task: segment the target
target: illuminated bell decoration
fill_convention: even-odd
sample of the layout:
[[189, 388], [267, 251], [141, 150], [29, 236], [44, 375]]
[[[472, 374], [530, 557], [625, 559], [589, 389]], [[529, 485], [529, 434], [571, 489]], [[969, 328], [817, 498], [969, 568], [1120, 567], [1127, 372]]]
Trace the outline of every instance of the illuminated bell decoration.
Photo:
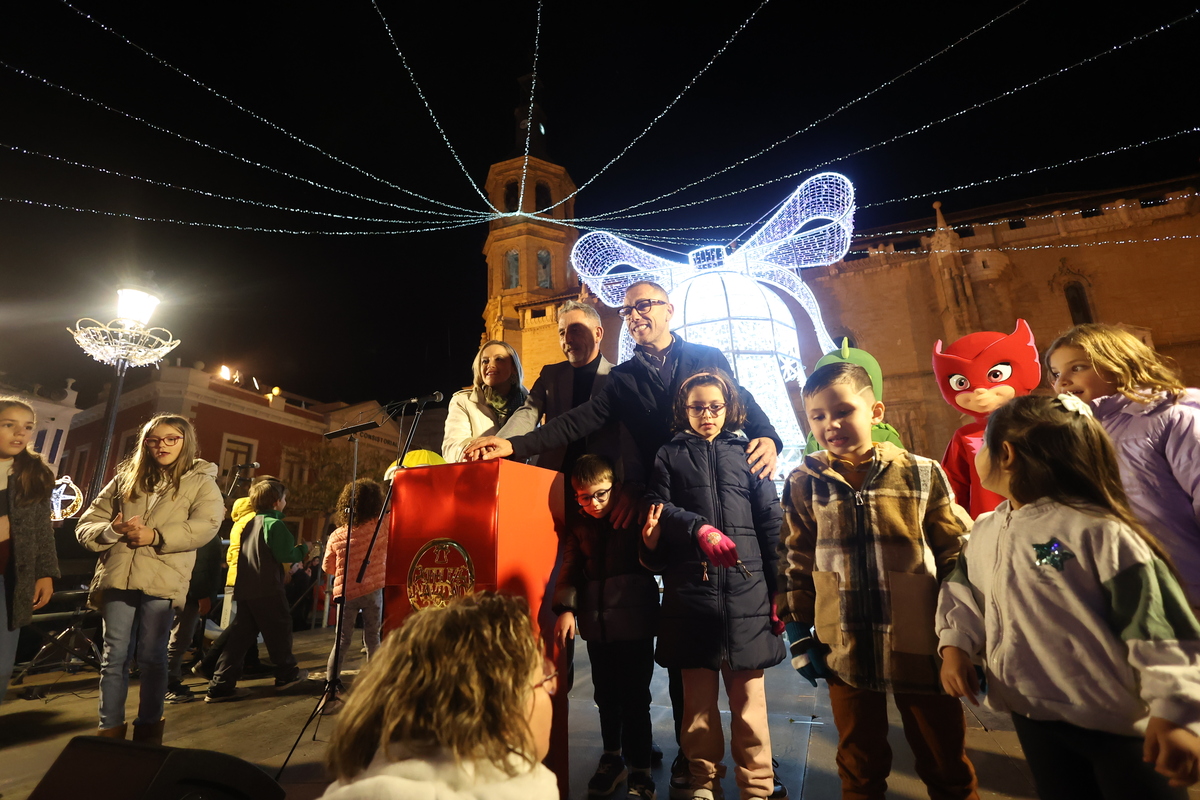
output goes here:
[[[611, 233], [597, 232], [580, 237], [572, 251], [572, 261], [583, 282], [609, 306], [620, 306], [629, 285], [647, 279], [664, 286], [676, 308], [671, 327], [688, 341], [715, 347], [725, 353], [739, 383], [750, 390], [781, 436], [784, 445], [779, 457], [779, 474], [785, 475], [802, 460], [805, 443], [789, 399], [784, 381], [806, 379], [799, 355], [797, 325], [777, 290], [795, 299], [809, 315], [822, 353], [837, 349], [824, 326], [817, 300], [798, 275], [800, 270], [838, 262], [849, 249], [853, 225], [854, 189], [848, 179], [838, 173], [821, 173], [805, 181], [742, 246], [731, 252], [720, 244], [691, 251], [687, 265], [669, 261], [634, 247]], [[619, 361], [626, 361], [633, 353], [633, 340], [622, 326]]]

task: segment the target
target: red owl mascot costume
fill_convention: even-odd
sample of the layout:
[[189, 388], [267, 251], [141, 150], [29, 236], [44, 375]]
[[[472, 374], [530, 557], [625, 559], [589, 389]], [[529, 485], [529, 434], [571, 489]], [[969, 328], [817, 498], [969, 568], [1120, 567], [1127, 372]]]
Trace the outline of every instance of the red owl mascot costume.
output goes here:
[[943, 351], [940, 339], [934, 346], [933, 368], [943, 398], [957, 411], [971, 415], [976, 421], [957, 429], [948, 446], [942, 464], [955, 493], [957, 502], [968, 510], [973, 519], [995, 508], [1004, 498], [983, 488], [975, 468], [975, 456], [982, 447], [987, 418], [990, 413], [1016, 396], [1028, 394], [1037, 387], [1041, 379], [1039, 359], [1032, 332], [1024, 319], [1017, 319], [1015, 331], [1010, 335], [994, 332], [978, 332], [960, 338]]

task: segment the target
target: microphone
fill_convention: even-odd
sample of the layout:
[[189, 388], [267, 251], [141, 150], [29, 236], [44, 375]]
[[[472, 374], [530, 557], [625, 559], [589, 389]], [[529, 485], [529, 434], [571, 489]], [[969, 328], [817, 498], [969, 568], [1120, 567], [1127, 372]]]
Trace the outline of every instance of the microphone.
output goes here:
[[430, 394], [418, 397], [410, 398], [402, 402], [409, 404], [413, 404], [424, 405], [428, 403], [437, 403], [442, 401], [443, 395], [441, 391], [436, 391]]
[[243, 464], [236, 464], [235, 467], [239, 469], [256, 469], [260, 468], [260, 463], [256, 461]]

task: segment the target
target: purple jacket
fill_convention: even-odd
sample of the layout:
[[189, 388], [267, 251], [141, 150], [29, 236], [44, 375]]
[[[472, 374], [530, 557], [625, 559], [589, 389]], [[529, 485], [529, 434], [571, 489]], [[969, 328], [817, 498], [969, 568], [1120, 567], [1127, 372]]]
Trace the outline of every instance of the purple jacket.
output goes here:
[[1189, 388], [1178, 403], [1170, 403], [1163, 395], [1146, 404], [1136, 403], [1120, 394], [1092, 400], [1095, 414], [1112, 439], [1117, 450], [1122, 480], [1133, 510], [1166, 549], [1179, 571], [1182, 584], [1193, 607], [1200, 607], [1200, 390]]

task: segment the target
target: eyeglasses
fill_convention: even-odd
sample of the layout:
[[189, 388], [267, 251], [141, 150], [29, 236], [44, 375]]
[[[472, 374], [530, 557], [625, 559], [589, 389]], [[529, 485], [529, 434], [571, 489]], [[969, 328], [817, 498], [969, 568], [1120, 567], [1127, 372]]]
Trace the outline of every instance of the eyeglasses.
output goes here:
[[607, 501], [613, 488], [608, 489], [600, 490], [590, 494], [577, 494], [576, 499], [577, 503], [582, 506], [590, 504], [594, 500], [603, 503]]
[[532, 686], [533, 689], [542, 688], [552, 697], [556, 694], [558, 686], [558, 670], [554, 668], [552, 663], [548, 659], [544, 661], [544, 670], [550, 670], [543, 678]]
[[631, 315], [635, 309], [640, 315], [647, 315], [652, 307], [658, 305], [668, 305], [667, 301], [659, 300], [643, 299], [632, 305], [621, 306], [616, 309], [619, 316], [623, 317], [627, 317]]
[[183, 440], [184, 436], [175, 435], [163, 437], [146, 437], [143, 441], [144, 446], [153, 449], [161, 443], [171, 448]]
[[726, 407], [727, 403], [712, 403], [708, 405], [687, 405], [686, 408], [688, 415], [694, 417], [702, 417], [708, 414], [714, 417], [719, 416], [723, 413]]

